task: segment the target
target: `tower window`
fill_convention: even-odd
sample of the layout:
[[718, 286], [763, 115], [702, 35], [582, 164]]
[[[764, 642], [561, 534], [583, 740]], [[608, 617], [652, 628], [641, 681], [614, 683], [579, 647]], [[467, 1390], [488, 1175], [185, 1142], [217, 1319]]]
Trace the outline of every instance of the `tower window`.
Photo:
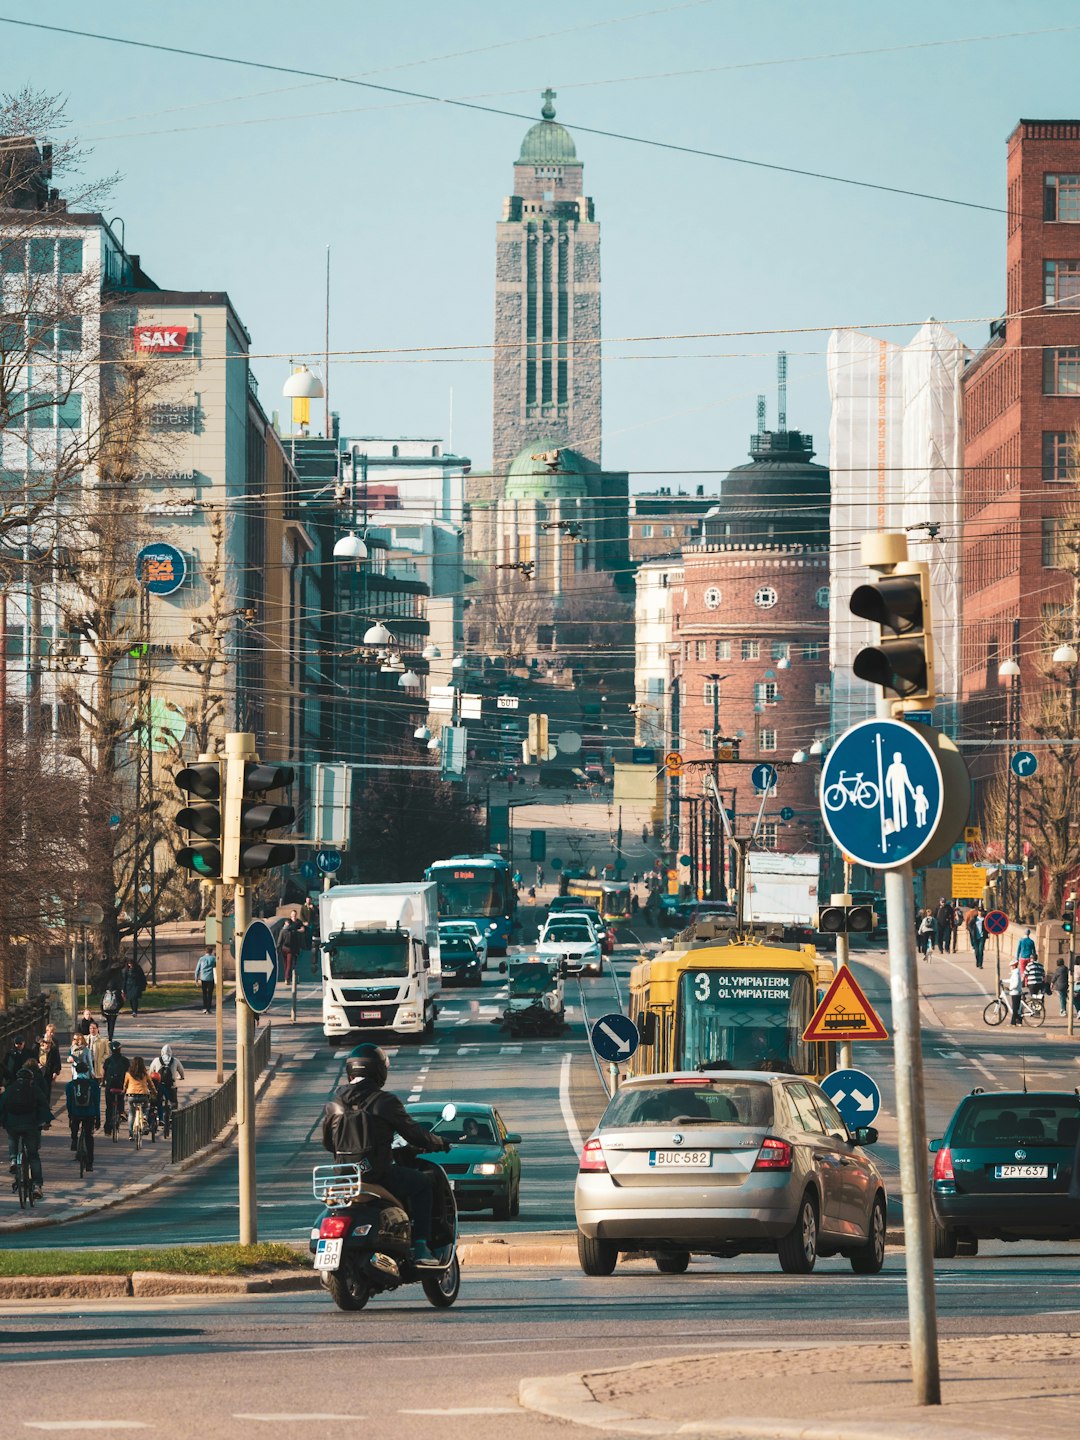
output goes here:
[[1043, 369], [1043, 393], [1049, 395], [1080, 395], [1080, 347], [1045, 347]]
[[1044, 219], [1049, 221], [1070, 222], [1080, 222], [1080, 174], [1047, 174], [1044, 179]]
[[1068, 260], [1044, 260], [1044, 301], [1046, 305], [1067, 309], [1080, 309], [1080, 260], [1070, 259]]

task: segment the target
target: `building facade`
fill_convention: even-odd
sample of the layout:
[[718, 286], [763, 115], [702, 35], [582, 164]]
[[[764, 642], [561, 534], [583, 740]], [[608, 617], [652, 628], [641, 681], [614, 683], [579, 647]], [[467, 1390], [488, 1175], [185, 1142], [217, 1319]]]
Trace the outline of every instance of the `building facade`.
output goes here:
[[629, 503], [629, 552], [632, 565], [671, 554], [685, 544], [690, 544], [700, 537], [702, 518], [717, 502], [717, 495], [705, 495], [703, 486], [698, 486], [694, 495], [662, 488], [654, 492], [638, 492], [631, 495]]
[[674, 616], [676, 601], [684, 582], [684, 569], [680, 554], [641, 563], [635, 573], [635, 668], [634, 703], [636, 744], [643, 747], [670, 748], [672, 732], [671, 685], [673, 670]]

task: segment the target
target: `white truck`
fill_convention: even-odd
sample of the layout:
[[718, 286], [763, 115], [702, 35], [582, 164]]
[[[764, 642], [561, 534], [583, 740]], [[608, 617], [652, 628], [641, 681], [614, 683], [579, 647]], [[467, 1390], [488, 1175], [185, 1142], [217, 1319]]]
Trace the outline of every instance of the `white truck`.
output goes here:
[[323, 990], [323, 1030], [331, 1044], [387, 1033], [414, 1040], [433, 1034], [441, 979], [436, 889], [435, 882], [336, 887], [320, 895], [321, 967]]
[[744, 890], [744, 915], [746, 923], [758, 925], [782, 925], [786, 930], [810, 932], [804, 937], [796, 933], [789, 938], [814, 938], [817, 923], [819, 875], [819, 858], [817, 854], [790, 854], [753, 850], [748, 854]]

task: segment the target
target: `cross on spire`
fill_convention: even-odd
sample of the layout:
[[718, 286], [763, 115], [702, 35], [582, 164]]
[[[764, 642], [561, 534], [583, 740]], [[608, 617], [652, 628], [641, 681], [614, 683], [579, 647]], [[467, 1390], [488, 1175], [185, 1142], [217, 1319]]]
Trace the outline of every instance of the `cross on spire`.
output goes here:
[[549, 121], [554, 119], [555, 113], [553, 102], [556, 97], [557, 92], [549, 87], [542, 94], [542, 98], [544, 102], [541, 113], [543, 119]]

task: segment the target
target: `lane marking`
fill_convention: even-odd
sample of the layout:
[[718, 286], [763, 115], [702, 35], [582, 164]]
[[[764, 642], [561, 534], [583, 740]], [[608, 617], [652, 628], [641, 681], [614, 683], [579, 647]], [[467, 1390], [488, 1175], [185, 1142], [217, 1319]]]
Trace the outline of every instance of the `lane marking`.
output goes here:
[[421, 1099], [419, 1091], [413, 1091], [415, 1092], [408, 1095], [406, 1103], [415, 1103]]
[[507, 1055], [514, 1055], [521, 1054], [523, 1047], [520, 1045], [504, 1045], [500, 1047], [500, 1054]]
[[468, 1407], [399, 1409], [398, 1414], [441, 1417], [458, 1416], [471, 1416], [512, 1414], [521, 1415], [522, 1411], [517, 1407], [478, 1406]]
[[285, 1412], [275, 1413], [234, 1412], [232, 1418], [253, 1421], [278, 1423], [340, 1421], [364, 1421], [367, 1417], [363, 1415], [327, 1412], [328, 1413], [311, 1412], [289, 1413]]
[[559, 1090], [559, 1098], [560, 1108], [571, 1148], [576, 1155], [580, 1155], [583, 1145], [583, 1139], [571, 1106], [569, 1091], [569, 1084], [572, 1061], [572, 1055], [568, 1052], [563, 1055], [560, 1069]]
[[48, 1431], [73, 1430], [77, 1431], [122, 1429], [127, 1430], [152, 1428], [147, 1422], [111, 1419], [105, 1420], [87, 1419], [85, 1420], [48, 1421], [23, 1421], [24, 1427]]

